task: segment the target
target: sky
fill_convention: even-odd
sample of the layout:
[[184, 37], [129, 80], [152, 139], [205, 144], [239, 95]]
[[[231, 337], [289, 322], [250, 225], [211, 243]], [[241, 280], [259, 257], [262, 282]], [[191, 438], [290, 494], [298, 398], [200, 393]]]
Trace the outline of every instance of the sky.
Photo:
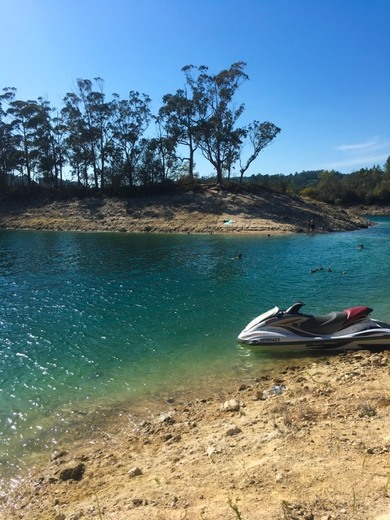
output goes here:
[[[326, 169], [347, 173], [376, 165], [383, 166], [390, 153], [390, 0], [0, 0], [0, 88], [16, 87], [18, 100], [46, 98], [53, 107], [61, 108], [65, 94], [74, 91], [77, 79], [103, 78], [107, 100], [114, 93], [125, 99], [130, 91], [145, 93], [152, 98], [152, 111], [156, 114], [162, 103], [162, 97], [184, 87], [183, 67], [187, 65], [207, 66], [210, 74], [215, 74], [240, 61], [247, 63], [245, 71], [249, 78], [238, 90], [235, 101], [246, 105], [239, 122], [240, 126], [254, 121], [269, 121], [281, 128], [281, 132], [270, 145], [261, 152], [247, 174], [287, 174], [304, 171]], [[209, 164], [198, 159], [197, 169], [201, 175], [211, 175], [213, 171]]]

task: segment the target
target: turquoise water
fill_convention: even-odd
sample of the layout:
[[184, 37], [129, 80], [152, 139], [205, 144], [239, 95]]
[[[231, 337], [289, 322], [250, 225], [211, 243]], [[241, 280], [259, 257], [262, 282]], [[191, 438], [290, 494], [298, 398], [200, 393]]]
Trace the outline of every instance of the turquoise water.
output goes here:
[[[124, 403], [129, 411], [150, 401], [163, 402], [181, 392], [207, 396], [210, 391], [238, 378], [258, 375], [287, 360], [249, 352], [235, 343], [238, 333], [254, 316], [275, 305], [285, 308], [295, 301], [304, 300], [306, 312], [323, 313], [355, 305], [367, 305], [374, 308], [373, 316], [390, 321], [390, 217], [377, 217], [375, 227], [351, 233], [264, 237], [247, 236], [139, 235], [102, 233], [69, 233], [18, 231], [0, 231], [0, 472], [16, 472], [38, 452], [51, 449], [64, 439], [83, 435], [83, 428], [102, 413]], [[311, 268], [325, 268], [311, 274]]]

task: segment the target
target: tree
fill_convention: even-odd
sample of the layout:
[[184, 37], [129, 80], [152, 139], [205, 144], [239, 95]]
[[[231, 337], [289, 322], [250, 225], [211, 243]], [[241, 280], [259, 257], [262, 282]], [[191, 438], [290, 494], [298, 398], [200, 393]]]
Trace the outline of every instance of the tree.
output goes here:
[[153, 186], [159, 184], [165, 183], [169, 180], [172, 180], [179, 173], [179, 166], [177, 157], [175, 151], [175, 143], [172, 138], [168, 136], [164, 133], [164, 128], [159, 124], [158, 117], [156, 123], [156, 128], [157, 136], [148, 139], [144, 139], [142, 143], [142, 154], [140, 158], [140, 162], [138, 176], [139, 183], [144, 186]]
[[316, 197], [317, 199], [327, 203], [333, 203], [339, 198], [342, 192], [341, 175], [334, 171], [323, 170], [319, 175], [319, 181], [316, 187]]
[[51, 143], [53, 160], [55, 181], [55, 186], [62, 185], [63, 183], [63, 169], [66, 163], [66, 126], [61, 114], [62, 113], [58, 113], [52, 120], [52, 125], [51, 129], [52, 133], [51, 138]]
[[191, 183], [194, 181], [194, 174], [195, 162], [194, 158], [197, 147], [197, 136], [199, 132], [199, 122], [197, 119], [197, 107], [194, 99], [189, 98], [187, 90], [177, 90], [175, 94], [168, 94], [163, 97], [163, 101], [164, 105], [160, 108], [158, 117], [160, 124], [165, 126], [165, 130], [167, 134], [173, 141], [177, 145], [181, 145], [188, 148], [188, 156], [184, 160], [188, 160], [188, 176]]
[[113, 116], [112, 119], [112, 132], [113, 146], [117, 153], [117, 160], [120, 160], [123, 167], [121, 178], [119, 184], [123, 179], [123, 184], [132, 187], [135, 181], [136, 169], [139, 162], [142, 151], [142, 142], [143, 136], [149, 124], [151, 117], [150, 105], [151, 101], [150, 97], [135, 91], [129, 91], [128, 99], [120, 100], [118, 95], [114, 93], [114, 99], [112, 103]]
[[390, 199], [390, 155], [386, 161], [383, 167], [382, 175], [382, 179], [378, 188], [378, 196], [379, 202], [384, 203], [389, 203]]
[[89, 168], [92, 162], [90, 146], [88, 136], [85, 127], [82, 112], [80, 106], [80, 100], [77, 94], [71, 92], [66, 94], [64, 98], [64, 106], [61, 111], [61, 117], [65, 124], [66, 132], [65, 140], [67, 147], [66, 155], [72, 170], [72, 174], [77, 177], [77, 185], [89, 186]]
[[[271, 123], [255, 121], [246, 127], [238, 127], [238, 121], [244, 110], [244, 104], [237, 105], [234, 99], [240, 85], [249, 78], [244, 71], [246, 63], [238, 62], [216, 74], [210, 74], [207, 67], [188, 65], [182, 69], [185, 76], [185, 87], [172, 94], [166, 94], [156, 117], [156, 133], [152, 136], [144, 137], [152, 118], [149, 96], [130, 90], [128, 99], [121, 100], [116, 93], [107, 101], [104, 91], [104, 80], [98, 76], [94, 80], [78, 79], [76, 89], [66, 94], [59, 113], [44, 99], [23, 101], [15, 99], [15, 89], [4, 89], [4, 94], [0, 95], [0, 182], [6, 186], [12, 175], [18, 175], [30, 185], [33, 180], [38, 180], [47, 186], [57, 188], [62, 183], [64, 166], [68, 164], [71, 175], [77, 178], [78, 185], [102, 190], [113, 186], [117, 189], [142, 185], [143, 181], [147, 184], [162, 183], [185, 176], [193, 183], [196, 154], [202, 154], [214, 167], [218, 183], [222, 183], [224, 176], [230, 177], [231, 171], [239, 162], [241, 179], [258, 154], [281, 130]], [[250, 156], [243, 161], [243, 143], [248, 138], [252, 148]], [[146, 164], [150, 165], [150, 175], [145, 169]], [[183, 164], [188, 165], [187, 176]]]
[[36, 156], [37, 166], [37, 173], [41, 175], [43, 180], [47, 186], [53, 186], [58, 187], [59, 172], [62, 167], [59, 163], [62, 161], [58, 157], [59, 151], [55, 143], [56, 138], [51, 114], [55, 109], [51, 108], [50, 103], [42, 98], [38, 98], [37, 110], [34, 121], [35, 129], [34, 155]]
[[189, 65], [182, 69], [185, 74], [187, 84], [191, 91], [198, 122], [196, 140], [204, 157], [212, 164], [215, 169], [218, 183], [222, 183], [223, 173], [229, 169], [238, 156], [238, 152], [244, 133], [243, 129], [235, 128], [236, 123], [245, 108], [241, 103], [236, 109], [232, 104], [233, 98], [239, 87], [248, 77], [243, 70], [246, 64], [242, 61], [232, 65], [230, 69], [224, 70], [215, 75], [208, 74], [208, 68], [204, 66], [196, 67]]
[[0, 188], [5, 191], [8, 185], [9, 179], [15, 170], [18, 163], [17, 158], [18, 157], [17, 142], [12, 131], [12, 125], [9, 121], [7, 110], [5, 108], [15, 97], [16, 89], [7, 87], [3, 89], [3, 93], [0, 97]]
[[42, 108], [37, 101], [31, 100], [26, 101], [20, 100], [14, 100], [10, 102], [8, 112], [13, 118], [11, 125], [12, 132], [15, 137], [15, 142], [20, 152], [19, 157], [20, 157], [19, 164], [23, 178], [25, 172], [28, 184], [30, 187], [35, 171], [37, 170], [40, 144], [39, 139], [39, 133], [44, 125], [45, 115]]
[[389, 155], [384, 165], [383, 170], [388, 179], [390, 179], [390, 157]]
[[158, 118], [156, 118], [156, 122], [157, 136], [152, 140], [155, 144], [155, 155], [159, 165], [160, 175], [159, 181], [164, 183], [174, 176], [178, 170], [178, 160], [175, 151], [176, 142], [170, 135], [165, 133], [165, 129], [160, 123]]
[[104, 189], [106, 178], [106, 170], [108, 158], [108, 153], [111, 143], [111, 125], [110, 120], [112, 113], [111, 103], [105, 101], [105, 95], [103, 90], [104, 80], [98, 77], [93, 79], [98, 89], [93, 91], [93, 82], [88, 79], [78, 79], [76, 92], [67, 94], [64, 99], [65, 106], [62, 112], [68, 123], [69, 135], [69, 143], [74, 146], [76, 153], [72, 158], [76, 160], [75, 164], [77, 171], [81, 163], [83, 168], [83, 175], [85, 182], [88, 182], [90, 168], [92, 168], [92, 176], [94, 187]]
[[255, 121], [249, 124], [245, 130], [245, 136], [248, 137], [252, 147], [252, 153], [244, 164], [242, 161], [240, 152], [240, 184], [242, 183], [242, 179], [252, 162], [257, 158], [259, 154], [276, 136], [280, 131], [282, 130], [272, 123], [268, 122], [259, 123], [258, 121]]
[[99, 77], [93, 79], [99, 90], [92, 90], [93, 84], [91, 80], [85, 79], [77, 79], [77, 85], [78, 89], [77, 92], [82, 108], [82, 123], [83, 129], [90, 152], [91, 163], [93, 171], [94, 187], [104, 189], [105, 181], [105, 172], [107, 157], [107, 145], [110, 139], [109, 132], [110, 104], [105, 102], [105, 95], [103, 91], [104, 80]]

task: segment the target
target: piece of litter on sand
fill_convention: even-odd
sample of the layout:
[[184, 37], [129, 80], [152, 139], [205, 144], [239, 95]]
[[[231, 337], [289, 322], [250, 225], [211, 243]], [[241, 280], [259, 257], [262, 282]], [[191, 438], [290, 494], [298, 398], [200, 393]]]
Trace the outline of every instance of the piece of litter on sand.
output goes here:
[[263, 391], [263, 399], [266, 399], [277, 395], [281, 395], [284, 391], [286, 388], [285, 386], [281, 385], [276, 385], [270, 389], [266, 390]]

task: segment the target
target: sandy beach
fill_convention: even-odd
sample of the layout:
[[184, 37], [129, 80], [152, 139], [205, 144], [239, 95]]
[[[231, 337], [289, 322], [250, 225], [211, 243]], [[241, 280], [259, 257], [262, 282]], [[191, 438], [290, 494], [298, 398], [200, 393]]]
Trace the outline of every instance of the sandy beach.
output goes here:
[[[87, 438], [61, 446], [54, 452], [50, 451], [19, 485], [4, 489], [0, 496], [0, 518], [6, 520], [71, 520], [98, 519], [133, 520], [383, 520], [390, 518], [390, 351], [378, 352], [363, 351], [327, 356], [313, 360], [303, 358], [274, 373], [250, 380], [242, 378], [216, 392], [201, 387], [196, 396], [176, 396], [144, 414], [130, 409], [124, 404], [93, 425]], [[80, 200], [0, 203], [0, 228], [128, 232], [220, 233], [308, 233], [307, 222], [313, 220], [316, 232], [353, 230], [368, 226], [369, 222], [353, 213], [295, 197], [277, 194], [234, 194], [215, 188], [201, 194], [130, 199], [95, 198]]]

